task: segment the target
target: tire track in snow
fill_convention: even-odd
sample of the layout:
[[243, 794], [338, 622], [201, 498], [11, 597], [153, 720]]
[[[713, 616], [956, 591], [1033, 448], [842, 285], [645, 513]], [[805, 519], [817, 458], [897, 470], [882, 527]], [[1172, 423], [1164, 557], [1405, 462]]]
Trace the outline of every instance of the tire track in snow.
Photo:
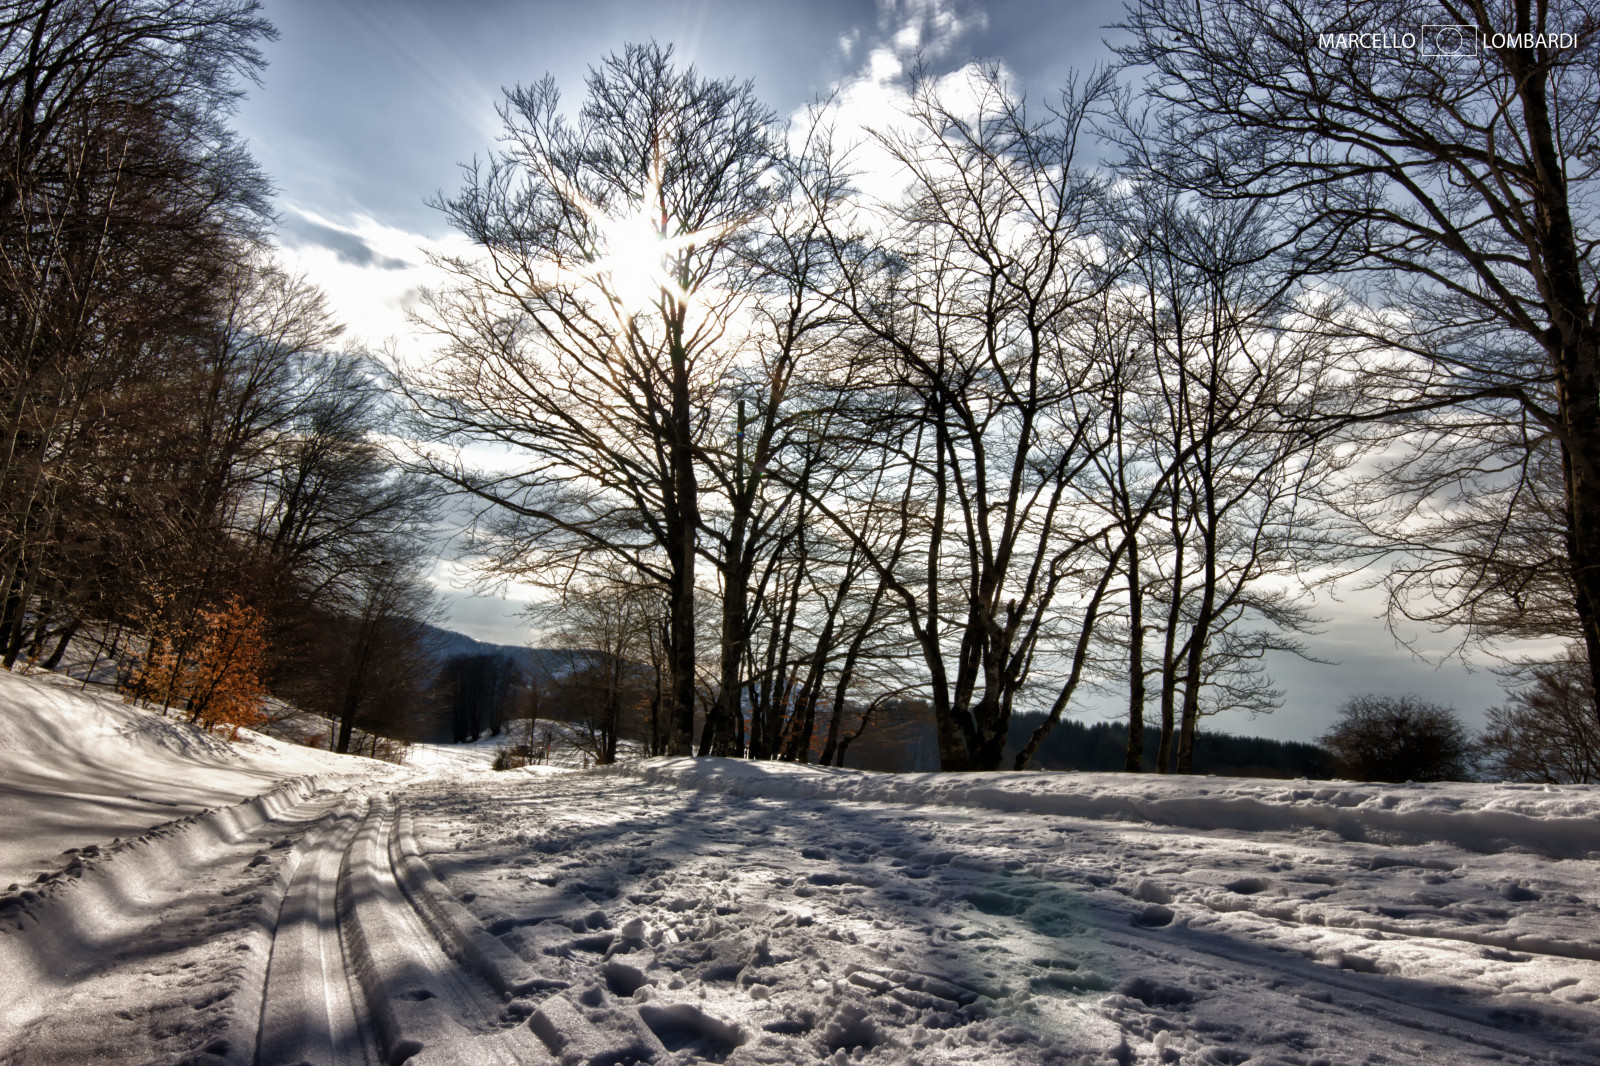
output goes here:
[[377, 1063], [549, 1062], [531, 1032], [508, 1032], [500, 996], [448, 958], [396, 880], [395, 816], [388, 797], [354, 788], [341, 794], [301, 789], [162, 825], [104, 855], [85, 853], [41, 891], [18, 896], [0, 933], [0, 1063], [181, 1062], [248, 1066], [373, 1066]]
[[0, 1062], [164, 1061], [186, 1055], [193, 1061], [249, 1062], [259, 1015], [259, 990], [278, 902], [296, 860], [289, 845], [321, 824], [336, 798], [298, 782], [239, 804], [155, 826], [138, 838], [103, 849], [85, 849], [39, 899], [13, 910], [13, 926], [0, 931], [0, 971], [8, 997], [0, 1013]]
[[351, 992], [337, 914], [337, 894], [344, 857], [368, 811], [366, 799], [347, 801], [329, 815], [329, 823], [315, 832], [282, 901], [266, 976], [255, 1059], [261, 1065], [312, 1062], [334, 1066], [370, 1063], [371, 1035]]
[[[1282, 960], [1269, 958], [1255, 945], [1230, 943], [1226, 938], [1189, 935], [1189, 929], [1173, 928], [1142, 935], [1112, 932], [1110, 922], [1101, 939], [1128, 959], [1143, 955], [1158, 973], [1162, 963], [1246, 976], [1264, 991], [1295, 989], [1293, 1000], [1315, 1011], [1319, 1004], [1337, 1005], [1337, 1011], [1362, 1018], [1369, 1029], [1394, 1032], [1390, 1047], [1400, 1049], [1402, 1034], [1436, 1045], [1429, 1051], [1439, 1062], [1462, 1063], [1485, 1057], [1514, 1062], [1543, 1062], [1584, 1066], [1593, 1047], [1583, 1039], [1593, 1033], [1550, 1009], [1530, 1006], [1520, 1013], [1502, 1009], [1489, 1013], [1470, 1004], [1454, 1005], [1440, 995], [1423, 1002], [1399, 996], [1399, 981], [1392, 988], [1372, 987], [1385, 977], [1285, 956]], [[1132, 994], [1130, 1003], [1109, 1005], [1114, 1010], [1124, 1006], [1145, 1015], [1161, 1004]], [[1493, 1024], [1497, 1014], [1505, 1025]]]
[[345, 803], [313, 840], [283, 900], [268, 969], [255, 1057], [257, 1066], [315, 1063], [319, 1066], [368, 1066], [375, 1063], [425, 1062], [520, 1063], [537, 1057], [528, 1036], [496, 1028], [489, 1020], [500, 1002], [489, 988], [450, 959], [402, 889], [394, 868], [395, 810], [387, 797]]

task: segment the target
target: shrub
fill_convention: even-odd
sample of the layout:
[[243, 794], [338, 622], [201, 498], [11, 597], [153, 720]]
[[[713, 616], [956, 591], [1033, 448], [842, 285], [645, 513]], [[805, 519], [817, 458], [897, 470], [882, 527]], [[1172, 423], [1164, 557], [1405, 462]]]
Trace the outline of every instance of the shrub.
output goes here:
[[1340, 710], [1340, 719], [1319, 741], [1335, 755], [1340, 773], [1357, 780], [1392, 782], [1461, 780], [1472, 776], [1472, 741], [1452, 708], [1433, 703], [1413, 694], [1396, 697], [1365, 694], [1352, 697]]
[[497, 771], [523, 767], [532, 764], [532, 750], [530, 744], [522, 743], [498, 749], [492, 768]]

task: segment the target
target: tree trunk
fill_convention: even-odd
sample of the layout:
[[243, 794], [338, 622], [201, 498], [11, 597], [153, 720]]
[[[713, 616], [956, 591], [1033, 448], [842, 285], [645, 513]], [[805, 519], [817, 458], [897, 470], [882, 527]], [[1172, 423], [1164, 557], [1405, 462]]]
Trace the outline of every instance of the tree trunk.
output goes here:
[[353, 725], [359, 706], [369, 656], [374, 638], [371, 616], [364, 618], [358, 631], [355, 655], [347, 681], [345, 697], [341, 711], [337, 741], [334, 750], [339, 753], [348, 753], [353, 730]]
[[1144, 628], [1142, 618], [1142, 590], [1140, 584], [1137, 545], [1130, 542], [1128, 562], [1129, 590], [1129, 725], [1124, 772], [1141, 772], [1144, 740], [1144, 706], [1146, 697], [1144, 671]]
[[[1556, 142], [1549, 98], [1548, 72], [1531, 68], [1538, 60], [1532, 49], [1507, 49], [1502, 56], [1516, 78], [1521, 111], [1540, 196], [1531, 219], [1543, 271], [1536, 279], [1551, 319], [1544, 346], [1551, 352], [1562, 428], [1567, 548], [1577, 612], [1589, 658], [1593, 691], [1600, 692], [1600, 317], [1594, 317], [1592, 296], [1586, 292], [1583, 261], [1568, 194], [1566, 166]], [[1532, 30], [1530, 4], [1517, 4], [1517, 32]], [[1600, 722], [1600, 701], [1596, 701], [1596, 716]]]
[[[1600, 420], [1591, 416], [1585, 420], [1597, 423], [1589, 429], [1590, 440], [1576, 446], [1578, 427], [1572, 425], [1574, 412], [1569, 410], [1567, 419], [1574, 444], [1563, 447], [1563, 465], [1566, 482], [1566, 542], [1575, 594], [1575, 605], [1590, 666], [1591, 692], [1600, 692], [1600, 466]], [[1595, 701], [1596, 722], [1600, 725], [1600, 701]]]
[[671, 569], [669, 587], [669, 665], [671, 689], [667, 754], [678, 756], [693, 755], [696, 667], [695, 612], [695, 557], [698, 526], [697, 483], [690, 443], [692, 432], [688, 376], [681, 345], [674, 345], [673, 377], [673, 438], [669, 443], [672, 490], [666, 522]]
[[610, 657], [612, 661], [608, 663], [599, 741], [596, 747], [596, 765], [612, 765], [616, 760], [620, 695], [623, 665], [619, 655]]
[[[744, 550], [745, 514], [735, 515], [729, 549], [734, 556], [724, 568], [724, 587], [722, 604], [718, 692], [706, 723], [702, 747], [715, 756], [736, 756], [743, 753], [736, 741], [736, 718], [741, 717], [742, 671], [747, 640], [747, 606], [749, 572]], [[770, 740], [753, 723], [751, 758], [763, 757]], [[764, 751], [759, 755], [754, 748], [760, 744]]]
[[1205, 657], [1216, 606], [1217, 579], [1216, 568], [1216, 514], [1208, 475], [1203, 480], [1207, 496], [1207, 525], [1203, 539], [1204, 561], [1203, 568], [1204, 580], [1201, 602], [1188, 642], [1188, 654], [1177, 761], [1177, 773], [1192, 774], [1193, 750], [1199, 715], [1199, 701]]
[[57, 669], [67, 648], [74, 637], [79, 627], [79, 621], [73, 620], [62, 632], [55, 648], [44, 665], [45, 670], [53, 671]]
[[1111, 555], [1089, 602], [1086, 606], [1068, 677], [1043, 721], [1033, 732], [1014, 760], [1013, 769], [1019, 771], [1026, 769], [1032, 758], [1049, 733], [1057, 724], [1080, 682], [1088, 661], [1090, 648], [1097, 623], [1099, 609], [1111, 581], [1117, 573], [1120, 556], [1130, 542], [1125, 540]]
[[1157, 761], [1159, 773], [1166, 774], [1173, 772], [1173, 762], [1178, 661], [1181, 655], [1176, 641], [1181, 618], [1185, 553], [1175, 504], [1172, 530], [1176, 549], [1173, 574], [1170, 585], [1171, 596], [1167, 611], [1160, 695], [1161, 727]]
[[835, 756], [837, 766], [843, 767], [850, 744], [864, 734], [868, 727], [872, 716], [879, 705], [880, 700], [874, 700], [863, 712], [862, 717], [855, 731], [840, 740]]
[[1176, 772], [1180, 774], [1192, 774], [1193, 750], [1198, 718], [1198, 704], [1201, 676], [1202, 658], [1196, 634], [1191, 638], [1187, 668], [1184, 679], [1184, 688], [1176, 756]]
[[[810, 762], [810, 750], [815, 730], [815, 715], [828, 661], [833, 651], [836, 623], [854, 577], [853, 571], [848, 571], [832, 607], [826, 617], [823, 630], [814, 647], [806, 678], [800, 690], [793, 733], [780, 757], [804, 764]], [[871, 626], [883, 591], [881, 583], [867, 618], [854, 639], [844, 668], [847, 673], [853, 670], [855, 655]], [[837, 745], [838, 732], [830, 727], [828, 747], [829, 752]]]
[[[736, 742], [736, 718], [741, 717], [742, 671], [747, 640], [747, 620], [748, 570], [743, 555], [744, 515], [735, 518], [729, 549], [739, 555], [725, 568], [721, 624], [719, 684], [716, 698], [705, 726], [707, 735], [701, 746], [715, 756], [735, 756], [743, 754]], [[752, 723], [751, 758], [763, 757], [769, 739]], [[755, 748], [759, 745], [764, 749], [759, 755]]]
[[837, 765], [836, 761], [845, 701], [864, 644], [871, 631], [888, 587], [881, 580], [876, 590], [865, 620], [853, 638], [840, 668], [840, 672], [835, 686], [827, 740], [819, 761], [822, 766]]
[[42, 567], [43, 551], [42, 547], [36, 552], [28, 571], [27, 577], [18, 595], [15, 607], [15, 613], [11, 620], [10, 638], [4, 649], [3, 667], [8, 670], [12, 668], [23, 646], [26, 628], [26, 609]]
[[[987, 686], [983, 698], [972, 710], [977, 742], [973, 745], [968, 768], [973, 771], [994, 771], [1000, 768], [1008, 736], [1009, 714], [1007, 704], [997, 686]], [[866, 727], [864, 716], [862, 728]]]

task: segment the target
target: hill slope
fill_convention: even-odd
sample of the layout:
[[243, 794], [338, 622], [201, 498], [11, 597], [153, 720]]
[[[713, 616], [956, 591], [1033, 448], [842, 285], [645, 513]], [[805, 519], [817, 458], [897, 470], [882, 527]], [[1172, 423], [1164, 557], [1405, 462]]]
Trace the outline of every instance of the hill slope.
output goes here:
[[0, 836], [0, 883], [26, 880], [55, 865], [64, 847], [107, 843], [114, 837], [127, 837], [172, 819], [267, 792], [284, 780], [300, 776], [355, 773], [391, 775], [404, 772], [388, 764], [292, 745], [245, 730], [233, 745], [179, 721], [123, 703], [118, 697], [99, 691], [81, 691], [78, 682], [47, 673], [27, 677], [0, 670], [0, 808], [7, 828]]

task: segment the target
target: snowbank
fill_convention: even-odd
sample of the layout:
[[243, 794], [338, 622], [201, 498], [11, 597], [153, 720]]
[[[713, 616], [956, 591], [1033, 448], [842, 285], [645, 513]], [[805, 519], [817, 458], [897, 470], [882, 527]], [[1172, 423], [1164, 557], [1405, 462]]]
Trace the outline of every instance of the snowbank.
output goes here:
[[158, 824], [267, 793], [286, 780], [314, 775], [405, 773], [395, 766], [284, 743], [246, 730], [233, 745], [186, 724], [125, 704], [116, 696], [97, 691], [80, 691], [78, 682], [51, 674], [23, 676], [0, 670], [0, 815], [6, 828], [0, 835], [0, 883], [26, 881], [57, 866], [63, 849], [134, 836]]
[[656, 783], [749, 796], [967, 806], [999, 811], [1149, 823], [1205, 830], [1278, 831], [1329, 831], [1346, 840], [1388, 844], [1441, 842], [1483, 853], [1523, 849], [1555, 858], [1584, 858], [1600, 853], [1600, 786], [1463, 783], [1425, 784], [1373, 784], [1093, 773], [1004, 772], [969, 774], [931, 773], [898, 774], [728, 759], [667, 758], [628, 762], [594, 771], [637, 776]]

